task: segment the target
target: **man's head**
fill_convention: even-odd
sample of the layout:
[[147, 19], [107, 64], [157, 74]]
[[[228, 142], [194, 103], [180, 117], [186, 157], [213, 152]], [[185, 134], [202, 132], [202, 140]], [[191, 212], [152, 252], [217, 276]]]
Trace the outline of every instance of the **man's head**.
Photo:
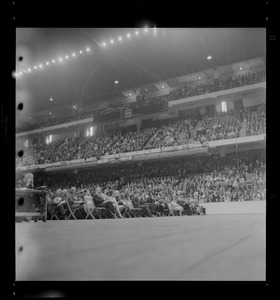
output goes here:
[[101, 192], [101, 188], [100, 187], [96, 187], [96, 190], [95, 190], [97, 194], [100, 194]]
[[70, 192], [74, 194], [76, 193], [76, 187], [71, 187]]

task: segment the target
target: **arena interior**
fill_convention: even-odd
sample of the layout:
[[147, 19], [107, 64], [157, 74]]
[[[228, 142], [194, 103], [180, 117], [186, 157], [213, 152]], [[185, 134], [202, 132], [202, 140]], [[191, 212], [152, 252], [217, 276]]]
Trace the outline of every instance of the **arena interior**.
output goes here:
[[260, 28], [160, 28], [147, 26], [142, 28], [25, 28], [17, 29], [16, 112], [16, 147], [15, 151], [16, 169], [16, 233], [16, 281], [30, 281], [153, 280], [222, 281], [266, 281], [266, 71], [265, 30]]

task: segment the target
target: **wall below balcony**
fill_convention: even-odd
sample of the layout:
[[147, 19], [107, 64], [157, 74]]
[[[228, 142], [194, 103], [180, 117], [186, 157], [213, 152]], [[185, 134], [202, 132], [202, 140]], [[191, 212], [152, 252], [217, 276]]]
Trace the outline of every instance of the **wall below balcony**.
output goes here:
[[242, 202], [227, 202], [205, 203], [201, 204], [202, 206], [206, 208], [206, 214], [239, 214], [260, 213], [265, 213], [266, 211], [266, 201], [246, 201]]

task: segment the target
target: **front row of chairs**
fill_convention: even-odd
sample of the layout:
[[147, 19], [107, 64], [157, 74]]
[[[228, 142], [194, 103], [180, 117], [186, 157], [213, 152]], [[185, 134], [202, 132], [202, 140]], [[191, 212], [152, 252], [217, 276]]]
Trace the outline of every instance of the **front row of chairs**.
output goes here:
[[[105, 218], [110, 218], [110, 213], [108, 209], [104, 207], [96, 207], [94, 202], [92, 196], [85, 196], [84, 200], [85, 200], [84, 204], [79, 207], [72, 208], [67, 200], [65, 200], [67, 208], [66, 211], [65, 219], [74, 219], [81, 218], [88, 219], [89, 217], [93, 219], [100, 218], [98, 219]], [[124, 217], [133, 218], [137, 217], [141, 217], [145, 214], [143, 209], [140, 207], [135, 208], [131, 200], [122, 200], [122, 203], [125, 204], [121, 209], [121, 211]], [[48, 212], [51, 221], [53, 218], [59, 220], [59, 208], [57, 205], [49, 204], [48, 207]], [[182, 210], [180, 209], [178, 210], [169, 204], [165, 214], [168, 216], [182, 215]], [[205, 210], [203, 213], [205, 214]]]

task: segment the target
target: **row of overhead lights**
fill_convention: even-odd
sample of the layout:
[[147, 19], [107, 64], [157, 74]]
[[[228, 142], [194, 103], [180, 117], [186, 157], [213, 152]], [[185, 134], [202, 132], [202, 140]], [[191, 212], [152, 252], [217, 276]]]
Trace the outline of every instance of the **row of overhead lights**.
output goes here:
[[63, 57], [61, 56], [56, 59], [53, 59], [45, 62], [44, 64], [40, 63], [39, 64], [32, 67], [32, 68], [30, 67], [26, 69], [24, 69], [15, 74], [16, 77], [23, 75], [24, 73], [26, 74], [31, 73], [34, 71], [42, 69], [45, 67], [47, 67], [53, 64], [60, 63], [61, 63], [65, 60], [68, 60], [72, 58], [72, 59], [76, 57], [80, 54], [81, 55], [84, 53], [88, 53], [92, 50], [88, 47], [83, 50], [82, 49], [77, 52], [74, 52], [70, 55], [68, 55], [68, 54]]
[[[120, 36], [116, 39], [112, 39], [109, 41], [108, 42], [104, 41], [103, 41], [101, 45], [105, 48], [106, 47], [109, 45], [111, 45], [115, 43], [116, 42], [121, 42], [127, 39], [129, 39], [133, 36], [140, 36], [141, 32], [138, 30], [137, 30], [132, 34], [133, 33], [128, 33], [124, 36]], [[145, 34], [146, 33], [148, 32], [148, 28], [146, 26], [143, 30]], [[153, 28], [154, 32], [156, 32], [156, 27]]]
[[[87, 47], [84, 52], [82, 49], [78, 52], [74, 52], [70, 55], [66, 54], [63, 58], [62, 56], [57, 58], [58, 59], [52, 59], [48, 61], [43, 64], [41, 63], [32, 67], [25, 69], [18, 71], [20, 72], [14, 73], [15, 78], [23, 75], [24, 74], [32, 73], [33, 71], [40, 70], [53, 64], [60, 63], [61, 63], [66, 60], [72, 59], [79, 55], [83, 55], [82, 54], [91, 52], [91, 48]], [[116, 42], [122, 42], [122, 41], [131, 39], [132, 36], [140, 36], [141, 33], [139, 29], [132, 34], [133, 33], [128, 33], [124, 36], [120, 36], [116, 39], [112, 39], [108, 42], [104, 41], [101, 43], [102, 48], [107, 48], [109, 44], [110, 45], [114, 44]], [[144, 34], [148, 32], [148, 28], [146, 26], [143, 30]], [[154, 27], [153, 29], [155, 33], [156, 31], [156, 27]]]

